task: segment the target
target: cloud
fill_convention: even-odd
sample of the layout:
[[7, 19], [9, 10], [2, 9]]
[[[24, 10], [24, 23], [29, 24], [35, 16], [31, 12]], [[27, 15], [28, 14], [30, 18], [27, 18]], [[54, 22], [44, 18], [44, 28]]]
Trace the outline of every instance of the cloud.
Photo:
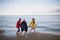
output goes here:
[[[53, 2], [52, 0], [49, 1], [49, 0], [48, 1], [46, 0], [46, 1], [44, 0], [42, 1], [40, 0], [40, 1], [37, 1], [37, 0], [36, 1], [34, 0], [34, 1], [31, 0], [29, 1], [29, 0], [25, 0], [25, 1], [21, 0], [20, 1], [19, 0], [18, 1], [16, 0], [16, 1], [5, 1], [1, 3], [2, 7], [0, 7], [1, 8], [1, 11], [0, 11], [0, 16], [1, 14], [9, 14], [10, 15], [11, 14], [11, 15], [23, 15], [24, 14], [24, 15], [29, 15], [30, 13], [31, 15], [35, 15], [36, 14], [36, 15], [41, 15], [41, 14], [44, 15], [44, 14], [49, 14], [49, 12], [60, 12], [60, 9], [55, 9], [56, 7], [59, 7], [57, 5], [58, 5], [56, 1]], [[53, 8], [54, 8], [54, 9]], [[52, 9], [53, 9], [53, 10]], [[48, 13], [47, 13], [48, 12]], [[51, 14], [51, 13], [50, 14]]]
[[60, 12], [60, 8], [59, 8], [53, 11], [57, 12]]
[[47, 12], [60, 12], [60, 8], [57, 8], [53, 9]]

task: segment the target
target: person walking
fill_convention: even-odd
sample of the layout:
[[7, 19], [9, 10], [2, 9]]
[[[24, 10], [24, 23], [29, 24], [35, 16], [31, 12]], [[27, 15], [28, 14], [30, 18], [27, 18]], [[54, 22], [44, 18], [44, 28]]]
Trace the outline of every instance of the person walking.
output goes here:
[[25, 19], [24, 19], [21, 24], [21, 35], [23, 31], [25, 31], [24, 36], [25, 36], [28, 30], [27, 23]]
[[30, 27], [31, 25], [31, 28], [30, 33], [32, 29], [33, 31], [33, 28], [35, 33], [35, 19], [36, 18], [32, 18], [32, 20], [29, 25]]
[[20, 17], [16, 24], [16, 28], [18, 29], [17, 31], [17, 35], [20, 31], [21, 23], [21, 19]]

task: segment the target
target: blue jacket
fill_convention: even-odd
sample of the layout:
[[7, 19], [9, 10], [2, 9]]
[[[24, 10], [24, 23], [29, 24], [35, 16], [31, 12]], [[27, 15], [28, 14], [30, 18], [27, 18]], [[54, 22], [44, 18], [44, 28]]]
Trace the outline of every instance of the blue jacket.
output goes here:
[[28, 26], [27, 28], [27, 23], [24, 21], [22, 21], [21, 26], [22, 31], [23, 30], [27, 30]]

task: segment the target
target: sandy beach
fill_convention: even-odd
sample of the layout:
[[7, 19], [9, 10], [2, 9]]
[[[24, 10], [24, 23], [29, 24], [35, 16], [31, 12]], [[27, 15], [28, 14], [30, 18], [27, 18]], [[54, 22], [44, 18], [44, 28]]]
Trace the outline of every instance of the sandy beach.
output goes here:
[[60, 40], [60, 35], [56, 35], [44, 33], [36, 33], [38, 32], [33, 33], [35, 32], [29, 33], [26, 35], [27, 37], [22, 36], [18, 36], [19, 34], [14, 37], [7, 37], [3, 35], [4, 31], [5, 30], [0, 30], [0, 40]]

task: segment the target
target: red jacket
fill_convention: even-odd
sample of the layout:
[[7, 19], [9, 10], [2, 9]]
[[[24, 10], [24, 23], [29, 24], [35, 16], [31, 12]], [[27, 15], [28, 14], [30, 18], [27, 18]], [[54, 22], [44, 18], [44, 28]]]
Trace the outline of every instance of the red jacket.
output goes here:
[[21, 22], [18, 20], [16, 24], [16, 28], [20, 28], [21, 26]]

